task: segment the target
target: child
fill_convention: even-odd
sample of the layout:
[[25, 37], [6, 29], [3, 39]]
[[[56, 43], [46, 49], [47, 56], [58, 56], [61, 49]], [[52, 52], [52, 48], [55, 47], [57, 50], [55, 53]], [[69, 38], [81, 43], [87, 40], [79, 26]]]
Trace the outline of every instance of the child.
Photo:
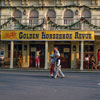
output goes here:
[[97, 63], [95, 57], [92, 55], [90, 58], [90, 66], [93, 71], [93, 69], [94, 67], [97, 71]]
[[56, 79], [59, 74], [60, 73], [63, 79], [65, 76], [63, 72], [62, 73], [60, 62], [61, 62], [60, 57], [60, 52], [59, 52], [57, 47], [54, 48], [54, 53], [56, 64], [56, 68], [57, 66], [56, 71], [54, 75], [54, 79], [55, 77]]
[[55, 59], [54, 55], [50, 55], [51, 59], [50, 57], [50, 76], [53, 77], [54, 76], [55, 64]]

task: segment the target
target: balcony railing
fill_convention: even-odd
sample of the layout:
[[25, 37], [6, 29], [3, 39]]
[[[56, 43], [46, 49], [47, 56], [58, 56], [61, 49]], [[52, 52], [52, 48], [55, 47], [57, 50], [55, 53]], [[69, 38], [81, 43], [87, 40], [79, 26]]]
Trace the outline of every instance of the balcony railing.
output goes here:
[[[45, 30], [43, 29], [48, 30], [81, 30], [81, 27], [82, 23], [79, 23], [75, 24], [75, 23], [79, 21], [79, 19], [54, 19], [53, 22], [57, 25], [55, 26], [51, 24], [48, 24], [48, 22], [44, 22], [44, 25], [36, 27], [35, 26], [40, 25], [43, 21], [43, 19], [33, 18], [35, 19], [29, 18], [31, 19], [23, 19], [17, 18], [17, 19], [19, 23], [17, 23], [12, 20], [7, 23], [8, 20], [6, 19], [0, 19], [0, 26], [2, 26], [1, 30], [22, 30], [20, 29], [27, 30], [33, 30], [34, 26], [35, 27], [35, 30]], [[89, 19], [89, 23], [91, 23], [91, 25], [86, 23], [83, 23], [83, 30], [100, 30], [100, 29], [94, 26], [99, 26], [100, 28], [100, 19]], [[64, 28], [59, 26], [71, 26], [68, 28]], [[24, 26], [22, 29], [21, 25], [25, 26], [29, 27], [25, 29]], [[73, 25], [74, 23], [75, 25]]]

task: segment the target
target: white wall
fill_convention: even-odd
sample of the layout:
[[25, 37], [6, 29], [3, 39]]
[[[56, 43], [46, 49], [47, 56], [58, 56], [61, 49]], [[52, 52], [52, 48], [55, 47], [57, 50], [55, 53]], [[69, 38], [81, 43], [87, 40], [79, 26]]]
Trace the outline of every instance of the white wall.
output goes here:
[[[7, 8], [1, 9], [1, 16], [6, 15], [8, 15], [5, 17], [9, 16], [12, 16], [12, 14], [15, 8], [9, 8], [11, 7]], [[64, 12], [66, 9], [67, 8], [62, 9], [54, 8], [56, 12], [57, 16], [57, 18], [62, 19], [64, 14]], [[40, 17], [38, 18], [42, 18], [46, 16], [48, 9], [49, 8], [45, 8], [43, 9], [37, 9], [39, 13]], [[35, 5], [34, 6], [39, 4], [39, 1], [43, 1], [41, 0], [24, 0], [25, 1], [29, 1], [28, 3], [28, 7], [29, 6]], [[21, 6], [22, 5], [23, 6], [21, 1], [23, 0], [12, 0], [11, 0], [12, 4], [11, 2], [12, 6]], [[79, 8], [74, 8], [70, 8], [73, 12], [75, 14], [75, 11], [78, 9], [79, 13], [79, 15], [75, 16], [77, 15], [74, 15], [74, 19], [75, 18], [78, 17], [76, 18], [80, 18], [80, 16], [82, 12], [82, 10], [83, 10], [85, 9], [80, 9], [79, 11]], [[57, 4], [54, 2], [58, 0], [44, 0], [45, 1], [45, 5], [47, 6], [56, 4], [55, 5]], [[61, 0], [63, 5], [70, 5], [74, 4], [73, 0]], [[100, 11], [92, 11], [92, 18], [100, 18]], [[91, 0], [80, 0], [78, 1], [82, 4], [80, 5], [87, 4], [89, 5]], [[25, 8], [26, 10], [26, 15], [24, 15], [25, 18], [29, 18], [29, 11], [33, 8]], [[4, 1], [6, 0], [1, 0], [0, 3], [3, 7], [5, 5]], [[17, 9], [20, 9], [23, 14], [24, 9], [20, 7], [17, 7]], [[100, 0], [98, 1], [99, 3], [100, 5]], [[95, 4], [94, 8], [96, 6]], [[61, 22], [58, 23], [61, 24]], [[6, 6], [8, 6], [7, 4]]]

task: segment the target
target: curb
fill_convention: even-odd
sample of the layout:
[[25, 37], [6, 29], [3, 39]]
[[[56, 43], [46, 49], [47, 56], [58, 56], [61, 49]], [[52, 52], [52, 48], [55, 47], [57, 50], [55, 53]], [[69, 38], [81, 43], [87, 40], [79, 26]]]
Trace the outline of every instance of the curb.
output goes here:
[[[49, 72], [49, 69], [6, 69], [0, 68], [0, 73], [1, 71], [12, 72]], [[97, 70], [82, 70], [84, 71], [77, 70], [73, 69], [75, 70], [71, 69], [73, 70], [63, 69], [61, 70], [65, 73], [99, 73], [100, 71], [100, 70], [96, 71]]]

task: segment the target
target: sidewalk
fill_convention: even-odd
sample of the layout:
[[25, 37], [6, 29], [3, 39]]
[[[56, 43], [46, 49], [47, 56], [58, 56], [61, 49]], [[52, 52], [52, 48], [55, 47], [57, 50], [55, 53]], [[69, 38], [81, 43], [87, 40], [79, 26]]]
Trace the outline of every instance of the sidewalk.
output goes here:
[[[12, 69], [8, 68], [4, 68], [0, 67], [0, 71], [7, 71], [20, 72], [49, 72], [49, 69], [39, 68], [40, 69], [32, 68], [14, 68]], [[72, 73], [70, 72], [75, 73], [80, 73], [80, 72], [84, 73], [88, 73], [89, 72], [90, 73], [95, 72], [100, 72], [100, 69], [97, 71], [94, 69], [95, 70], [88, 69], [90, 70], [86, 69], [85, 69], [82, 71], [78, 69], [68, 69], [62, 68], [62, 71], [64, 72], [68, 72]]]

